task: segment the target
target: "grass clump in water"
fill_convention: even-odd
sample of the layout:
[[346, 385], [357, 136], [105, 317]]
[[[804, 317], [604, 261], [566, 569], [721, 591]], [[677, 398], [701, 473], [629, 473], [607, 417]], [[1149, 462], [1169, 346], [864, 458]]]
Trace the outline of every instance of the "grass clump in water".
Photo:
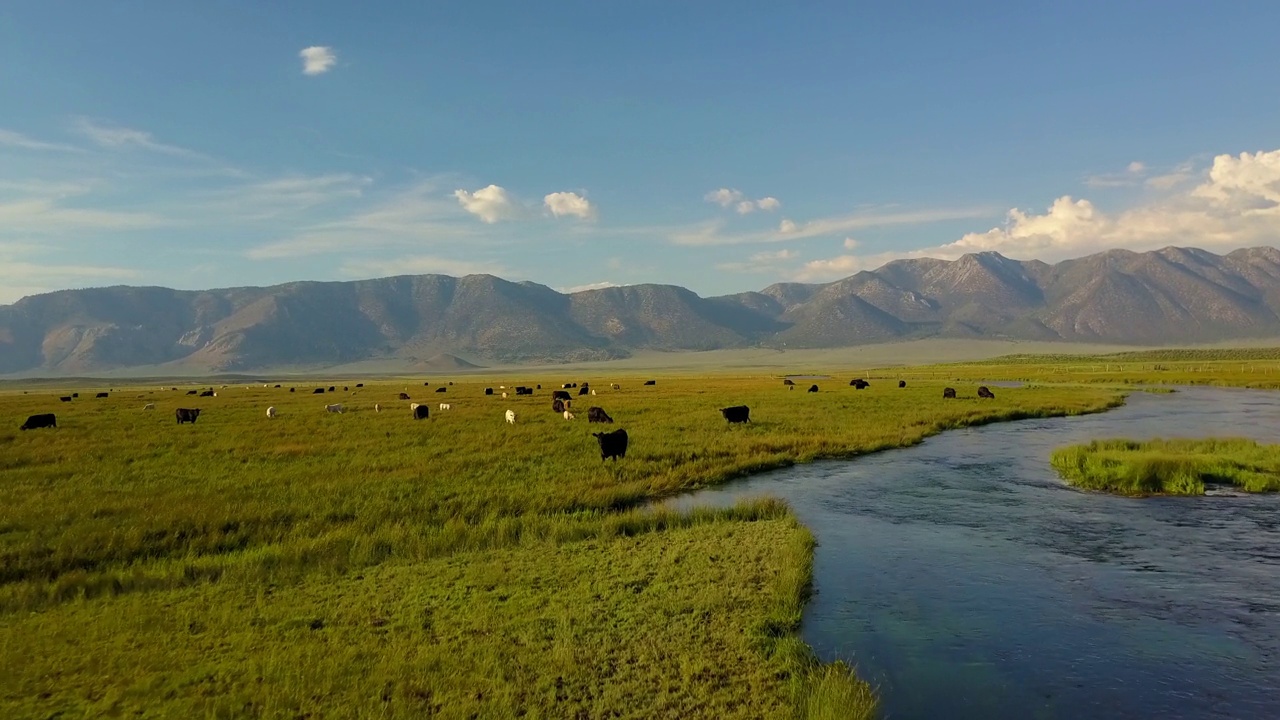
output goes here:
[[1060, 448], [1052, 454], [1051, 463], [1068, 483], [1076, 487], [1132, 496], [1159, 495], [1204, 495], [1206, 485], [1230, 485], [1248, 492], [1280, 492], [1280, 445], [1263, 445], [1247, 439], [1223, 438], [1224, 439], [1172, 440], [1159, 439], [1143, 442], [1124, 439], [1096, 440], [1088, 444]]

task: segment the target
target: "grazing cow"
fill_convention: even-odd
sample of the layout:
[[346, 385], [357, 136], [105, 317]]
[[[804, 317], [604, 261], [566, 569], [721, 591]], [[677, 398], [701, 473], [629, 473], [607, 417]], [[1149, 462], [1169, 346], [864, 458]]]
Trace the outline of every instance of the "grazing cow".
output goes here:
[[596, 390], [595, 389], [591, 389], [590, 393], [592, 396], [596, 396], [597, 394]]
[[597, 440], [600, 447], [602, 460], [625, 458], [628, 442], [628, 436], [624, 428], [611, 432], [603, 432], [591, 433]]
[[563, 410], [563, 416], [566, 421], [575, 419], [576, 416], [568, 410]]
[[345, 392], [349, 391], [349, 390], [348, 386], [343, 386], [343, 391]]
[[611, 389], [614, 390], [620, 390], [620, 385], [615, 383], [611, 385]]
[[178, 408], [175, 413], [177, 424], [190, 423], [195, 423], [201, 412], [198, 408], [194, 409]]
[[188, 390], [185, 395], [192, 396], [197, 395], [199, 391], [195, 390]]
[[292, 387], [289, 390], [290, 393], [292, 393], [296, 392], [296, 388]]
[[607, 414], [603, 408], [599, 407], [590, 407], [588, 410], [588, 419], [589, 423], [613, 423], [613, 419]]
[[355, 387], [359, 388], [363, 388], [364, 387], [364, 383], [357, 383]]
[[424, 381], [423, 385], [424, 387], [429, 386], [429, 382]]
[[100, 392], [96, 394], [96, 398], [106, 398], [110, 395], [106, 392]]
[[327, 412], [340, 414], [344, 412], [344, 408], [342, 404], [328, 404], [324, 406]]
[[144, 405], [143, 410], [146, 411], [151, 410], [155, 410], [155, 404], [153, 403], [149, 403]]
[[562, 384], [562, 389], [568, 389], [572, 387], [572, 383], [566, 383]]
[[514, 389], [516, 390], [516, 395], [533, 395], [533, 389], [528, 387], [522, 386], [518, 386]]
[[446, 411], [451, 409], [451, 404], [447, 403], [440, 403], [438, 408], [442, 411]]
[[69, 396], [61, 396], [60, 399], [61, 402], [71, 402], [72, 398]]
[[552, 395], [553, 399], [567, 400], [571, 399], [571, 395], [569, 392], [562, 390], [555, 390]]
[[207, 390], [199, 393], [199, 397], [203, 398], [204, 397], [213, 397], [216, 393], [212, 390]]
[[79, 397], [79, 393], [77, 392], [73, 392], [71, 396], [73, 398], [77, 398]]
[[943, 399], [953, 399], [957, 398], [955, 389], [950, 387], [946, 387], [943, 391]]
[[979, 398], [983, 398], [994, 399], [995, 397], [991, 390], [986, 386], [979, 386], [977, 393]]
[[494, 392], [492, 387], [488, 388], [485, 388], [484, 394], [487, 396], [492, 396]]
[[380, 412], [381, 408], [380, 409], [380, 404], [376, 403], [375, 404], [375, 412]]
[[869, 387], [869, 383], [867, 381], [860, 379], [855, 379], [850, 381], [850, 385], [855, 387], [856, 390], [861, 390]]
[[327, 388], [327, 392], [335, 392], [335, 386], [330, 386]]
[[505, 418], [507, 423], [511, 424], [515, 424], [516, 420], [516, 413], [512, 410], [509, 409], [505, 411]]
[[795, 383], [791, 379], [787, 378], [783, 380], [783, 384], [789, 386], [793, 386]]
[[656, 385], [656, 380], [647, 380], [642, 384], [645, 386], [652, 386]]
[[501, 397], [504, 399], [506, 399], [508, 397], [508, 393], [504, 391], [504, 392], [501, 393]]
[[817, 393], [819, 390], [818, 386], [815, 383], [808, 388], [807, 392], [812, 393]]
[[410, 400], [410, 396], [406, 393], [405, 392], [401, 392], [400, 394], [399, 392], [399, 399], [402, 400]]
[[270, 419], [274, 419], [277, 415], [276, 408], [273, 406], [269, 406], [266, 410], [266, 416]]
[[282, 386], [280, 384], [276, 384], [275, 386], [274, 384], [274, 389], [280, 389]]
[[325, 391], [324, 388], [316, 388], [313, 390], [313, 394], [324, 394]]
[[426, 405], [418, 405], [412, 409], [414, 420], [428, 419], [429, 415], [429, 407]]
[[744, 405], [721, 408], [720, 411], [726, 420], [730, 423], [745, 423], [749, 422], [749, 407]]
[[439, 393], [446, 392], [447, 388], [443, 386], [436, 388], [435, 392]]
[[899, 388], [906, 388], [907, 384], [905, 380], [899, 380], [898, 385]]
[[56, 428], [56, 416], [52, 413], [46, 413], [29, 416], [20, 428], [22, 430], [36, 429], [48, 427]]
[[555, 398], [557, 399], [553, 399], [552, 406], [553, 412], [559, 413], [563, 413], [565, 410], [565, 401], [559, 398]]

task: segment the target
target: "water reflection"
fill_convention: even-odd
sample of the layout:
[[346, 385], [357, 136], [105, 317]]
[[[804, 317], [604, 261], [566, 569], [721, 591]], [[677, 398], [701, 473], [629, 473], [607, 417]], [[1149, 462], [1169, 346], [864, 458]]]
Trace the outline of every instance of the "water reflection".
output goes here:
[[1131, 499], [1081, 493], [1065, 488], [1047, 462], [1053, 448], [1099, 437], [1191, 437], [1233, 435], [1280, 442], [1280, 393], [1191, 388], [1171, 395], [1133, 394], [1125, 407], [1100, 415], [1008, 423], [946, 433], [915, 447], [847, 461], [793, 467], [678, 500], [678, 504], [731, 503], [741, 496], [768, 493], [786, 498], [817, 537], [815, 596], [807, 610], [802, 634], [823, 658], [851, 659], [882, 691], [891, 718], [1280, 718], [1280, 498], [1273, 496]]

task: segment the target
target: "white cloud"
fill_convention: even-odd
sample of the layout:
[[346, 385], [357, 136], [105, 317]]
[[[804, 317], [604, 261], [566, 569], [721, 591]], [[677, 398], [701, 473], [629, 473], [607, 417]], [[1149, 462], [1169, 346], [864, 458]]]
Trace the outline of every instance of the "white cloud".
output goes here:
[[86, 118], [79, 118], [73, 124], [73, 129], [101, 147], [108, 149], [125, 149], [136, 148], [171, 156], [206, 161], [213, 160], [206, 155], [185, 148], [157, 142], [149, 132], [124, 127], [99, 123]]
[[797, 258], [799, 254], [789, 249], [784, 249], [779, 251], [755, 253], [748, 257], [746, 261], [721, 263], [715, 266], [722, 271], [752, 273], [762, 273], [766, 272], [779, 273], [788, 262]]
[[622, 287], [618, 284], [610, 281], [602, 281], [600, 282], [592, 283], [562, 288], [557, 288], [558, 292], [565, 294], [570, 294], [592, 290], [606, 289], [607, 288]]
[[165, 218], [147, 213], [69, 207], [52, 198], [36, 197], [0, 204], [0, 237], [18, 235], [45, 235], [75, 230], [103, 230], [112, 231], [151, 228], [167, 224]]
[[287, 176], [269, 180], [250, 182], [210, 193], [202, 199], [204, 211], [242, 220], [263, 220], [287, 214], [305, 211], [343, 201], [361, 198], [372, 181], [369, 177], [343, 173], [335, 173], [315, 176]]
[[667, 236], [672, 245], [703, 246], [766, 243], [838, 235], [870, 227], [923, 224], [943, 221], [990, 216], [996, 213], [988, 207], [952, 210], [884, 211], [863, 212], [850, 215], [815, 219], [804, 223], [783, 219], [776, 230], [731, 234], [724, 233], [724, 223], [718, 220], [672, 230]]
[[1127, 165], [1123, 172], [1091, 176], [1084, 181], [1087, 186], [1097, 188], [1134, 186], [1140, 184], [1147, 170], [1146, 164], [1139, 161], [1133, 161]]
[[310, 76], [322, 74], [330, 70], [337, 63], [337, 55], [330, 46], [310, 46], [300, 51], [299, 56], [303, 61], [303, 73]]
[[491, 224], [516, 217], [519, 213], [519, 209], [504, 188], [492, 184], [473, 192], [459, 189], [452, 193], [464, 210], [476, 216], [484, 223]]
[[861, 244], [855, 238], [851, 237], [846, 237], [843, 242], [843, 247], [848, 250], [853, 250], [857, 248]]
[[342, 272], [348, 276], [365, 278], [415, 274], [444, 274], [458, 277], [473, 274], [488, 274], [505, 277], [510, 274], [506, 267], [498, 263], [464, 260], [427, 255], [417, 255], [386, 260], [363, 260], [346, 262], [342, 267]]
[[743, 199], [743, 194], [736, 189], [722, 188], [704, 195], [704, 201], [715, 203], [723, 207], [728, 207]]
[[36, 140], [14, 131], [0, 129], [0, 146], [14, 148], [22, 150], [62, 152], [84, 152], [81, 148], [59, 143], [53, 143]]
[[759, 209], [765, 211], [776, 211], [782, 206], [779, 200], [773, 197], [765, 197], [756, 201], [756, 204]]
[[1192, 246], [1223, 253], [1244, 246], [1280, 244], [1280, 150], [1217, 156], [1200, 184], [1188, 190], [1115, 213], [1104, 212], [1088, 200], [1064, 196], [1056, 199], [1042, 215], [1015, 209], [1009, 211], [1005, 225], [980, 233], [970, 233], [953, 242], [919, 250], [863, 256], [848, 255], [809, 263], [797, 275], [797, 279], [829, 279], [904, 257], [929, 257], [952, 259], [971, 252], [995, 251], [1015, 259], [1038, 259], [1051, 262], [1117, 248], [1141, 252], [1169, 246]]
[[1139, 161], [1132, 161], [1127, 167], [1127, 171], [1131, 174], [1142, 174], [1146, 170], [1145, 164]]
[[756, 209], [756, 205], [753, 201], [745, 200], [744, 201], [738, 202], [735, 209], [740, 214], [750, 214]]
[[556, 217], [573, 216], [586, 220], [594, 219], [596, 212], [595, 207], [584, 197], [572, 192], [556, 192], [544, 196], [544, 206]]

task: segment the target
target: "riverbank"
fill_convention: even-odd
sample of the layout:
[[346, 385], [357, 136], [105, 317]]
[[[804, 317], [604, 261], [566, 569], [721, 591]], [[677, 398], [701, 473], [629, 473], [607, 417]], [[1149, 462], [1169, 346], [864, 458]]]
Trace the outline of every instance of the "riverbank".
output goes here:
[[1207, 485], [1228, 486], [1242, 491], [1255, 493], [1280, 491], [1280, 445], [1263, 445], [1253, 441], [1235, 438], [1213, 438], [1200, 440], [1154, 440], [1141, 442], [1127, 439], [1097, 440], [1087, 444], [1060, 448], [1052, 453], [1051, 462], [1065, 480], [1074, 487], [1130, 496], [1171, 495], [1205, 495]]

